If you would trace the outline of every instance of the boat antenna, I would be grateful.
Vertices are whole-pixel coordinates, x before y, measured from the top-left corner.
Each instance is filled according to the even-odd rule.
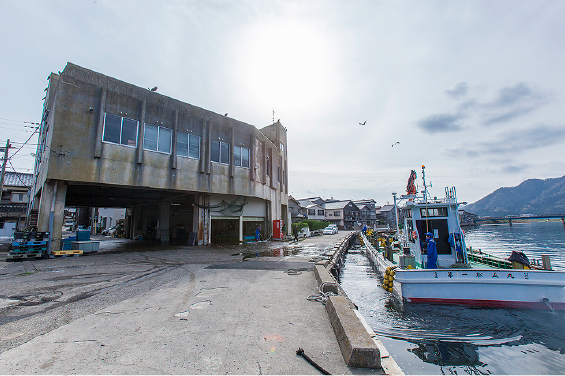
[[[422,177],[424,189],[422,192],[424,196],[426,211],[426,232],[429,232],[428,219],[428,205],[427,192],[427,188],[425,180],[425,165],[422,165]]]

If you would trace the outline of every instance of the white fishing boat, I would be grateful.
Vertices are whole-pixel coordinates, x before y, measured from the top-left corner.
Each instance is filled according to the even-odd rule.
[[[545,269],[533,265],[527,266],[523,264],[472,253],[466,246],[464,233],[461,228],[458,213],[458,206],[462,204],[457,201],[455,188],[446,189],[444,198],[429,197],[425,181],[424,165],[422,166],[423,186],[422,195],[418,195],[414,185],[415,172],[413,171],[407,188],[408,194],[400,197],[404,203],[401,208],[404,219],[403,236],[398,236],[402,250],[393,253],[391,247],[380,247],[376,242],[376,247],[362,234],[367,254],[374,266],[385,275],[383,287],[389,291],[398,293],[406,303],[456,304],[491,307],[536,308],[558,310],[565,310],[565,272],[552,270],[548,259],[544,264]],[[437,269],[426,269],[428,259],[425,233],[432,233],[437,249]]]

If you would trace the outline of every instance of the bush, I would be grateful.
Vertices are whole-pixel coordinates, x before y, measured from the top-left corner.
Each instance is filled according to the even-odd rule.
[[[312,231],[323,229],[331,224],[330,223],[330,222],[325,221],[309,220],[304,220],[300,223],[305,223],[309,228]]]

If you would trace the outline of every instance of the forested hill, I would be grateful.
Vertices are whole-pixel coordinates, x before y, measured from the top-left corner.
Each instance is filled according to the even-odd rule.
[[[499,216],[529,214],[543,215],[552,214],[565,214],[565,176],[557,178],[543,179],[529,179],[514,187],[502,187],[474,203],[465,206],[463,209],[468,212],[474,213],[480,216]]]

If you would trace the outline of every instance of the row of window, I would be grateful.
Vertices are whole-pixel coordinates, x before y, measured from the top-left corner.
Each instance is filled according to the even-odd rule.
[[[308,215],[316,215],[316,209],[308,209]],[[320,210],[317,210],[317,215],[320,216],[324,216],[326,211],[318,209]]]
[[[103,141],[133,147],[137,147],[137,128],[138,122],[135,120],[107,113],[106,112],[105,117]],[[172,152],[172,129],[166,127],[148,124],[144,124],[143,149],[169,154]],[[195,135],[182,132],[177,132],[176,155],[198,159],[200,158],[200,153],[201,137]],[[211,150],[211,161],[224,164],[230,164],[230,144],[219,141],[212,141]],[[236,146],[234,149],[234,166],[249,168],[250,150],[247,148]]]

